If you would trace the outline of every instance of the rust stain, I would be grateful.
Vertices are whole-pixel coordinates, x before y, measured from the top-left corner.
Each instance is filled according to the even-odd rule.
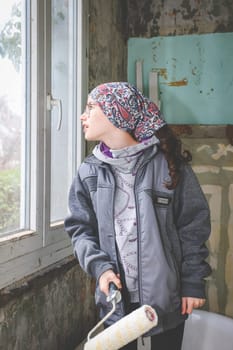
[[[162,68],[159,70],[159,74],[165,79],[167,79],[167,69],[166,68]]]
[[[159,73],[160,77],[161,75],[166,81],[168,77],[167,76],[167,69],[165,68],[155,68],[151,70],[154,72],[155,72]]]
[[[188,85],[188,81],[185,77],[184,79],[178,81],[174,81],[166,83],[161,83],[164,84],[165,84],[169,86],[176,87],[184,86]]]

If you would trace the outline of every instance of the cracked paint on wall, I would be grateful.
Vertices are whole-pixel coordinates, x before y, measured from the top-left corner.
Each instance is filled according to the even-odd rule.
[[[160,0],[128,0],[128,27],[129,37],[147,37],[147,38],[155,36],[172,35],[197,34],[206,33],[229,32],[233,31],[233,2],[225,0],[221,1],[213,0],[178,0],[174,1]]]
[[[198,178],[208,201],[210,207],[211,217],[211,234],[208,245],[210,251],[209,262],[213,270],[212,274],[207,282],[207,304],[205,308],[218,313],[233,317],[233,281],[232,277],[233,255],[233,153],[233,147],[223,139],[186,138],[182,140],[184,144],[184,148],[190,150],[193,156],[192,167]]]

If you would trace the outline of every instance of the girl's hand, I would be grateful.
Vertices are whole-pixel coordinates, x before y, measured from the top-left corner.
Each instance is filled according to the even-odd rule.
[[[109,292],[109,283],[112,282],[113,282],[119,290],[120,288],[121,290],[122,286],[120,278],[120,275],[113,272],[113,270],[107,270],[100,276],[99,281],[99,287],[101,292],[105,293],[106,296],[108,296]]]
[[[185,314],[191,314],[194,308],[198,308],[202,307],[205,303],[206,299],[197,298],[187,297],[182,297],[182,315]]]

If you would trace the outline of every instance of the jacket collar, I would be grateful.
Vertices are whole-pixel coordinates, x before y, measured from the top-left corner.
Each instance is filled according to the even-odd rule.
[[[157,145],[155,148],[153,144],[152,146],[148,147],[144,152],[144,159],[140,167],[143,166],[153,158],[159,151],[159,149]],[[106,163],[101,160],[100,160],[92,154],[91,154],[85,158],[84,161],[86,163],[99,166],[105,167],[109,167],[109,164]],[[156,152],[155,150],[156,147]]]

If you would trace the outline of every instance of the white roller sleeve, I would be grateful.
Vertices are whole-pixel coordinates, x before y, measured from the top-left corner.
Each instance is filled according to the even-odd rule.
[[[136,339],[157,325],[158,319],[157,315],[154,309],[148,305],[144,305],[139,308],[112,325],[104,330],[94,337],[89,340],[84,346],[84,350],[116,350],[122,347],[132,341]]]

